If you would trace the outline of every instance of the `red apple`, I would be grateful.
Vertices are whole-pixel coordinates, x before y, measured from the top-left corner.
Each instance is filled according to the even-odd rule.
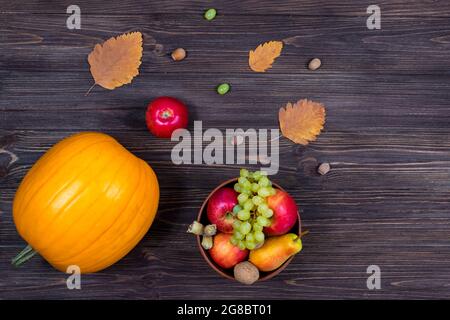
[[[227,233],[233,233],[233,223],[235,219],[233,215],[232,216],[233,207],[238,204],[237,198],[238,194],[234,189],[225,187],[216,191],[211,197],[208,202],[207,209],[207,216],[210,222],[217,225],[217,229],[222,232]]]
[[[213,247],[209,251],[211,258],[221,267],[225,269],[232,268],[237,264],[247,259],[249,252],[248,250],[242,250],[238,247],[233,245],[230,241],[232,234],[218,233],[214,238]]]
[[[271,226],[264,228],[264,233],[270,236],[281,235],[289,232],[295,224],[298,219],[298,209],[296,204],[293,198],[287,193],[276,188],[276,194],[268,197],[267,200],[268,206],[274,211],[273,215],[271,219]]]

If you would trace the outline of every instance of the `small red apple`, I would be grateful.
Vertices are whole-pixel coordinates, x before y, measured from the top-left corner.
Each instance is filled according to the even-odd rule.
[[[208,202],[207,209],[207,216],[209,220],[212,224],[216,224],[218,230],[225,233],[233,233],[233,223],[235,219],[233,215],[232,216],[233,207],[238,204],[237,198],[238,194],[234,189],[225,187],[216,191],[211,197]]]
[[[248,250],[242,250],[238,247],[233,245],[230,241],[232,234],[218,233],[214,238],[213,247],[209,251],[211,258],[221,267],[225,269],[232,268],[237,264],[247,259],[249,252]]]
[[[295,224],[298,218],[298,209],[296,204],[293,198],[287,193],[281,190],[277,189],[275,195],[269,196],[267,199],[268,206],[273,210],[273,216],[271,220],[271,226],[264,228],[264,233],[270,236],[281,235],[289,232]]]

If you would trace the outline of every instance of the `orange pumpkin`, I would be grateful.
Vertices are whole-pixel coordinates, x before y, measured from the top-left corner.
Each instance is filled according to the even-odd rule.
[[[26,260],[37,252],[58,270],[65,272],[68,266],[77,265],[83,273],[97,272],[113,264],[126,255],[144,236],[154,220],[159,200],[159,187],[156,175],[149,165],[129,152],[113,138],[103,133],[84,132],[69,137],[59,142],[40,158],[27,174],[18,188],[13,205],[13,217],[17,230],[29,245],[13,262],[17,264]]]

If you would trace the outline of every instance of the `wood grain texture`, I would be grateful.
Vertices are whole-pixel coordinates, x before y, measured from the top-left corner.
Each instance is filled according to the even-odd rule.
[[[0,1],[0,299],[194,299],[261,299],[450,298],[450,58],[450,3],[446,1],[378,1],[382,11],[382,30],[372,32],[365,27],[366,9],[371,1],[255,1],[163,1],[77,1],[82,11],[82,30],[67,30],[65,25],[67,2]],[[305,98],[321,101],[327,107],[327,122],[324,131],[315,142],[306,147],[294,145],[286,139],[280,139],[280,171],[273,179],[287,189],[300,206],[304,227],[310,231],[304,242],[304,249],[280,275],[272,280],[248,287],[222,279],[205,264],[196,247],[195,238],[185,233],[186,226],[194,219],[203,200],[217,184],[237,174],[239,165],[173,165],[169,157],[175,142],[153,138],[146,130],[144,116],[146,104],[159,95],[172,95],[185,101],[189,106],[191,119],[202,120],[204,128],[277,128],[277,110],[287,102]],[[98,130],[112,135],[131,151],[151,164],[161,180],[161,203],[157,218],[148,234],[132,252],[112,267],[96,274],[82,276],[82,290],[67,290],[66,275],[54,270],[38,256],[19,269],[11,267],[9,261],[24,245],[12,223],[11,210],[15,190],[26,173],[42,154],[62,138],[81,130]],[[92,83],[86,58],[94,45],[116,34],[139,29],[144,35],[144,53],[141,73],[131,84],[112,91],[96,88],[86,98],[85,93]],[[271,70],[264,74],[251,73],[247,64],[248,50],[266,40],[283,40],[286,48]],[[381,267],[382,290],[368,291],[366,268],[373,263]],[[176,47],[184,47],[188,52],[187,60],[173,63],[168,54]],[[219,15],[212,23],[202,20],[203,10],[211,5],[218,9]],[[316,72],[307,71],[306,64],[311,57],[321,57],[324,66]],[[223,97],[215,94],[215,86],[222,81],[231,83],[232,91]],[[330,162],[332,169],[326,176],[317,175],[316,168],[322,162]]]

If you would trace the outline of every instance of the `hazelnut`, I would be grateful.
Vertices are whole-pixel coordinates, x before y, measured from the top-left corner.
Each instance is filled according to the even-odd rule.
[[[331,168],[329,163],[324,163],[320,164],[317,170],[317,171],[320,175],[324,175],[328,173],[329,172]]]
[[[171,56],[174,61],[180,61],[186,58],[186,53],[185,49],[181,48],[177,48],[172,52]]]
[[[212,236],[216,235],[217,231],[217,227],[216,224],[212,224],[205,226],[203,230],[203,234],[206,236]]]
[[[207,250],[211,249],[213,246],[213,238],[210,236],[203,236],[203,238],[201,244],[204,249]]]
[[[321,66],[321,60],[317,58],[315,58],[311,60],[308,65],[309,70],[314,71],[320,68]]]
[[[259,271],[256,266],[251,263],[247,261],[239,263],[234,267],[234,276],[236,280],[244,284],[250,285],[257,281],[259,278]]]
[[[202,235],[203,233],[204,227],[201,223],[197,221],[193,221],[193,223],[189,225],[187,232],[196,235]]]

